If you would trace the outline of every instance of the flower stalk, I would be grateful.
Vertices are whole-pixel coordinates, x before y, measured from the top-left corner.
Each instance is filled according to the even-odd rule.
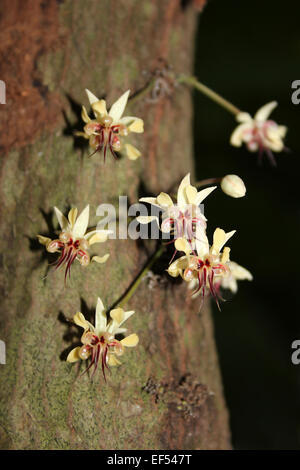
[[[164,252],[166,248],[164,245],[160,245],[150,259],[146,265],[137,277],[132,285],[126,293],[118,304],[118,306],[122,308],[131,298],[139,286],[141,282],[146,275],[150,270],[157,260],[161,257]]]
[[[231,103],[220,95],[199,81],[198,81],[196,77],[188,76],[184,75],[180,75],[176,82],[188,85],[196,89],[225,109],[235,116],[241,112],[238,108]]]

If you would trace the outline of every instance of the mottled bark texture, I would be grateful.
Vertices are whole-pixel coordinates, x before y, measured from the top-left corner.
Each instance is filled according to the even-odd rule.
[[[65,1],[3,0],[1,5],[0,44],[1,77],[7,84],[7,105],[1,105],[1,266],[1,338],[7,345],[7,365],[1,365],[0,410],[1,448],[18,449],[208,449],[229,447],[228,419],[223,397],[211,318],[208,307],[197,315],[198,302],[192,301],[184,284],[171,282],[165,275],[145,279],[127,306],[137,312],[128,322],[129,331],[139,333],[141,343],[122,358],[123,366],[112,370],[105,385],[100,372],[92,383],[87,374],[78,378],[78,367],[65,362],[66,354],[78,339],[79,330],[64,320],[79,310],[86,314],[93,314],[98,294],[109,307],[120,298],[144,265],[154,246],[128,240],[111,240],[105,245],[97,245],[94,251],[103,254],[109,249],[111,256],[105,265],[94,264],[85,269],[77,265],[73,267],[71,283],[64,288],[63,272],[52,273],[44,280],[49,259],[36,241],[36,233],[51,234],[57,227],[51,210],[55,205],[65,212],[72,205],[81,210],[90,202],[93,225],[97,221],[95,210],[98,204],[105,202],[118,205],[118,195],[128,195],[130,202],[136,202],[141,193],[150,195],[170,188],[193,168],[192,149],[192,109],[190,92],[183,88],[176,89],[172,96],[153,104],[141,99],[129,111],[145,119],[145,134],[137,136],[136,141],[144,156],[136,163],[123,158],[116,162],[110,156],[104,166],[101,156],[88,157],[88,149],[72,136],[73,130],[80,127],[79,104],[86,103],[85,87],[111,102],[129,87],[133,94],[147,82],[145,72],[153,70],[161,56],[179,72],[192,70],[194,35],[197,13],[192,3],[173,0],[89,0]],[[168,267],[166,258],[160,268]]]

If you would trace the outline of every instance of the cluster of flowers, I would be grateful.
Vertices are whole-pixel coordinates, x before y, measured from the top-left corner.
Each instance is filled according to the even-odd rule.
[[[161,232],[167,232],[172,234],[175,247],[174,253],[167,271],[171,277],[181,276],[184,280],[188,282],[191,289],[195,289],[193,295],[200,294],[202,298],[201,306],[208,290],[219,306],[220,288],[228,288],[233,292],[237,292],[237,280],[252,279],[251,272],[229,259],[230,247],[223,247],[236,231],[234,230],[228,233],[218,227],[215,231],[213,237],[213,244],[210,245],[206,234],[207,224],[207,219],[201,211],[199,206],[217,186],[209,187],[198,192],[196,187],[192,186],[190,182],[190,173],[183,178],[178,189],[176,205],[168,194],[162,192],[155,198],[141,198],[139,202],[145,202],[159,207],[162,212],[162,222],[155,216],[138,216],[138,221],[143,224],[149,223],[155,220],[160,226]],[[245,195],[246,189],[242,180],[237,175],[228,175],[221,181],[221,186],[225,193],[233,197],[241,197]],[[181,252],[185,254],[173,261],[177,253]]]
[[[155,220],[162,232],[170,235],[175,246],[175,250],[167,271],[173,277],[181,276],[194,291],[193,296],[201,295],[202,303],[205,295],[210,293],[219,305],[219,301],[221,288],[227,288],[233,292],[237,292],[237,281],[245,279],[252,280],[252,275],[248,270],[229,259],[230,248],[225,245],[235,232],[235,230],[228,233],[218,227],[213,234],[213,242],[210,246],[206,233],[207,221],[199,206],[216,187],[209,187],[198,191],[190,182],[190,174],[183,179],[178,189],[176,202],[167,194],[162,192],[156,197],[141,198],[140,202],[148,203],[159,208],[162,212],[162,219],[154,216],[136,218],[140,224],[146,224]],[[120,326],[135,312],[116,308],[107,313],[100,298],[98,298],[95,316],[95,326],[85,319],[82,313],[77,312],[72,321],[84,330],[81,340],[82,344],[71,351],[67,358],[68,362],[91,359],[87,371],[94,365],[94,374],[100,362],[104,378],[106,369],[120,364],[118,357],[124,353],[126,347],[135,347],[140,339],[134,333],[118,341],[115,336],[126,333],[126,329]],[[130,91],[126,91],[112,106],[108,113],[105,100],[100,100],[90,91],[86,90],[91,107],[94,114],[94,119],[90,118],[85,107],[82,108],[82,118],[85,123],[83,131],[76,133],[89,141],[94,153],[103,152],[105,158],[108,150],[116,158],[116,153],[124,149],[129,159],[136,160],[142,153],[128,142],[129,133],[143,133],[143,120],[133,116],[123,116]],[[110,254],[90,257],[89,250],[93,244],[104,243],[112,232],[108,230],[88,230],[89,222],[89,205],[78,215],[77,208],[72,208],[66,218],[58,208],[54,208],[60,228],[58,238],[53,240],[42,235],[38,235],[39,242],[44,245],[49,253],[60,253],[54,268],[65,267],[65,284],[75,259],[85,268],[92,262],[105,263]],[[239,146],[244,142],[251,151],[280,151],[283,147],[282,139],[287,129],[267,119],[276,103],[272,102],[260,109],[253,120],[247,113],[238,113],[237,120],[241,123],[231,136],[232,145]],[[233,197],[241,197],[245,195],[246,189],[242,180],[237,175],[228,175],[221,180],[221,188],[227,194]],[[174,260],[178,252],[182,255]]]

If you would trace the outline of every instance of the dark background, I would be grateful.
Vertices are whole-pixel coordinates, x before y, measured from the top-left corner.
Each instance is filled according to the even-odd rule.
[[[300,1],[253,0],[249,2],[233,0],[210,0],[200,18],[195,63],[195,72],[198,78],[241,109],[253,115],[261,106],[275,99],[280,104],[270,116],[280,124],[287,125],[289,129],[285,142],[292,152],[276,154],[277,168],[272,168],[265,157],[261,168],[257,163],[257,154],[248,152],[244,147],[237,149],[229,145],[229,136],[237,124],[232,115],[199,93],[195,91],[195,147],[197,180],[233,173],[242,177],[247,187],[247,197],[234,200],[219,191],[211,196],[205,206],[210,235],[217,225],[227,230],[237,229],[237,233],[230,241],[232,259],[251,270],[255,280],[239,282],[239,293],[223,304],[221,312],[214,311],[216,335],[227,403],[230,411],[233,446],[237,449],[300,449],[300,367],[291,363],[291,343],[300,337],[299,292],[299,247],[300,211],[299,198],[300,176],[299,127],[300,105],[293,105],[291,99],[291,82],[300,78],[299,60],[300,54]]]

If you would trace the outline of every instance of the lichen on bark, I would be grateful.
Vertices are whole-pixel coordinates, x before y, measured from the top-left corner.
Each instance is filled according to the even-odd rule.
[[[92,265],[85,269],[75,266],[68,289],[64,287],[62,272],[50,273],[45,280],[47,261],[34,239],[38,233],[48,234],[52,207],[57,206],[64,211],[70,206],[84,208],[87,203],[91,204],[92,223],[96,223],[95,211],[98,204],[105,202],[117,203],[117,195],[128,195],[130,202],[137,202],[141,185],[150,193],[167,189],[193,168],[192,149],[192,104],[188,91],[179,87],[171,97],[152,104],[142,100],[134,105],[133,113],[144,118],[146,132],[136,140],[144,153],[140,161],[130,162],[125,157],[116,162],[110,157],[104,165],[99,156],[88,158],[88,150],[76,146],[71,132],[79,125],[77,110],[85,98],[83,89],[87,88],[111,102],[129,87],[133,93],[145,85],[144,71],[150,71],[161,56],[178,71],[191,71],[196,14],[192,7],[182,8],[182,2],[175,0],[93,0],[34,2],[22,2],[22,9],[3,9],[1,34],[11,48],[12,57],[6,64],[2,60],[3,76],[7,82],[7,104],[1,119],[10,126],[27,126],[23,133],[8,129],[6,136],[2,134],[1,186],[2,270],[1,278],[2,310],[0,331],[7,348],[7,364],[1,366],[0,413],[0,446],[5,449],[95,449],[228,448],[230,444],[226,409],[223,398],[212,324],[208,306],[197,316],[197,305],[189,297],[184,285],[171,283],[163,276],[151,283],[146,278],[130,302],[130,309],[137,311],[127,326],[140,335],[140,346],[124,355],[121,368],[113,369],[106,385],[99,374],[92,383],[87,375],[78,378],[78,368],[65,362],[65,352],[70,346],[76,332],[65,320],[81,309],[93,311],[99,295],[108,306],[113,305],[129,286],[147,259],[147,252],[132,240],[111,240],[108,244],[111,257],[105,265]],[[18,80],[24,87],[13,83],[13,60],[28,63]],[[97,250],[104,254],[102,245]]]

